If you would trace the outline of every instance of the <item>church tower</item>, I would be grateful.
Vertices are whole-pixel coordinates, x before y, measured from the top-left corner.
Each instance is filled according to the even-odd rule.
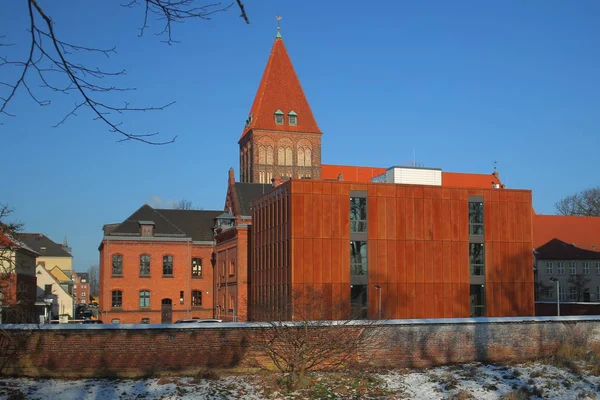
[[[278,26],[278,32],[241,137],[239,141],[240,151],[240,181],[250,183],[271,183],[271,179],[277,176],[287,179],[321,179],[321,133],[305,96],[286,49]]]

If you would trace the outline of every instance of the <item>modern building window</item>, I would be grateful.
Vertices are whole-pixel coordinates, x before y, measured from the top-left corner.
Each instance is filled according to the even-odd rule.
[[[233,276],[235,273],[235,263],[234,261],[230,261],[229,266],[229,276]]]
[[[560,262],[558,262],[557,265],[557,271],[558,275],[565,275],[565,270],[564,263]]]
[[[559,300],[563,301],[566,300],[565,288],[564,286],[560,286],[559,289]]]
[[[150,323],[150,319],[148,318],[142,318],[141,320],[141,324],[148,324]]]
[[[202,306],[202,291],[200,290],[192,290],[192,307],[198,307]]]
[[[275,113],[275,121],[276,125],[283,125],[284,123],[284,113],[280,110],[278,109]]]
[[[45,296],[49,296],[52,295],[52,284],[46,284],[44,287],[44,294]]]
[[[363,197],[350,197],[350,232],[367,232],[367,199]]]
[[[367,265],[367,241],[350,241],[350,252],[351,272],[351,276],[366,276],[368,268]]]
[[[546,274],[549,275],[553,275],[553,263],[551,262],[546,262]]]
[[[164,255],[163,258],[163,275],[173,275],[173,256],[171,255]]]
[[[150,262],[151,260],[150,255],[144,254],[140,256],[140,276],[150,276]]]
[[[140,308],[149,308],[150,306],[150,292],[147,290],[143,290],[139,292],[139,296]]]
[[[192,261],[192,277],[195,278],[201,278],[202,276],[202,259],[200,258],[193,258]]]
[[[294,111],[290,111],[288,114],[288,117],[289,125],[294,126],[298,125],[297,124],[297,115]]]
[[[483,206],[483,202],[475,201],[469,201],[469,235],[484,235],[484,221]]]
[[[589,270],[589,264],[588,262],[584,262],[583,264],[582,262],[582,270],[584,275],[589,275],[590,271]]]
[[[183,306],[184,302],[184,291],[180,291],[180,304],[182,304]]]
[[[121,276],[123,273],[123,267],[122,269],[123,263],[122,264],[123,258],[123,256],[119,254],[114,254],[116,255],[112,255],[112,275],[115,276]]]
[[[576,275],[577,273],[576,263],[575,262],[571,262],[570,264],[569,262],[569,275]]]
[[[121,308],[122,306],[122,291],[120,290],[113,290],[112,293],[112,308]]]
[[[351,285],[350,301],[351,305],[351,318],[358,319],[367,319],[367,285]]]
[[[484,245],[483,243],[469,243],[470,268],[470,272],[471,276],[483,276],[485,273],[484,266],[485,262]]]
[[[572,301],[576,301],[577,299],[577,291],[575,286],[570,286],[569,289],[569,300]]]
[[[474,285],[470,285],[470,299],[471,313],[471,317],[485,317],[485,289],[484,285],[478,284]]]

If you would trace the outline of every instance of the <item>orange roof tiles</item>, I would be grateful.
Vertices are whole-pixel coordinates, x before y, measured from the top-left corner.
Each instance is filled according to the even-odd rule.
[[[442,172],[442,185],[446,187],[459,187],[482,188],[492,188],[494,184],[502,185],[499,178],[493,174],[476,174],[464,173]]]
[[[321,164],[321,175],[323,180],[328,179],[337,179],[339,174],[343,173],[343,180],[357,182],[370,182],[373,177],[386,173],[386,168],[351,166],[331,165]]]
[[[252,117],[248,125],[244,128],[242,137],[252,129],[259,129],[280,131],[314,133],[321,133],[304,93],[282,39],[276,38],[254,100],[250,113]],[[282,111],[285,115],[284,125],[276,125],[274,115],[277,110]],[[291,110],[297,114],[297,126],[289,125],[288,114]]]
[[[555,238],[570,244],[575,244],[578,248],[596,251],[600,251],[600,217],[560,216],[562,215],[533,215],[533,244],[534,248],[540,247]]]

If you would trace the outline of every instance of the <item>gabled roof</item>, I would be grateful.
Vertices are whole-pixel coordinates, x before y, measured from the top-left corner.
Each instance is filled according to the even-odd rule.
[[[277,37],[274,43],[251,109],[248,122],[243,130],[242,139],[251,129],[259,129],[281,131],[312,133],[321,133],[292,64],[282,39]],[[281,110],[285,115],[293,111],[297,114],[297,125],[289,125],[288,118],[284,118],[284,125],[276,125],[274,115],[277,110]]]
[[[39,233],[23,233],[18,235],[20,240],[26,244],[30,248],[42,257],[72,257],[72,255],[68,252],[59,244],[53,241],[43,234]]]
[[[26,251],[36,256],[40,255],[29,247],[25,242],[5,233],[0,229],[0,248],[10,248],[15,247]],[[20,234],[19,237],[20,239]]]
[[[562,215],[533,215],[533,246],[536,248],[541,246],[555,238],[567,243],[572,244],[581,249],[596,251],[600,251],[600,217],[560,216]]]
[[[535,257],[541,260],[600,260],[600,252],[583,249],[558,239],[553,239],[538,248],[536,248]]]
[[[251,206],[253,201],[261,197],[265,194],[270,192],[274,187],[270,184],[248,183],[243,183],[235,182],[235,189],[241,210],[240,211],[243,216],[252,216],[252,208]]]
[[[57,266],[55,266],[47,271],[59,282],[71,281],[71,278],[63,271]]]
[[[213,233],[212,229],[214,224],[213,219],[224,211],[199,210],[157,209],[145,204],[136,211],[125,220],[113,229],[105,230],[105,236],[130,236],[135,237],[140,236],[140,221],[154,222],[154,237],[190,237],[195,241],[213,241]]]

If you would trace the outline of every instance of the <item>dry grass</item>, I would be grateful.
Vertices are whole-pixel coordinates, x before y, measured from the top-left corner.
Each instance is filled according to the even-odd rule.
[[[585,372],[595,376],[600,376],[600,343],[595,343],[588,346],[578,343],[570,338],[571,339],[563,342],[552,359],[557,367],[563,367],[567,368],[576,374],[579,374]]]
[[[469,391],[464,390],[460,390],[460,391],[456,393],[449,397],[449,400],[466,400],[475,399],[477,398],[468,392]]]

